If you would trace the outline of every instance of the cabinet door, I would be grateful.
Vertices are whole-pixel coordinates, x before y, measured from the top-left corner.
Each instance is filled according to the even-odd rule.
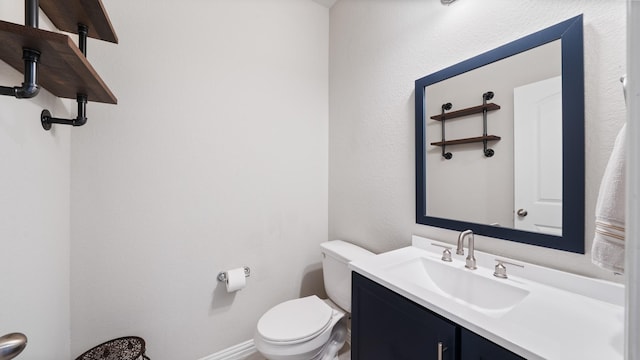
[[[447,348],[443,353],[443,360],[456,360],[455,347],[456,325],[384,287],[354,272],[353,274],[352,290],[352,360],[438,360],[438,342]]]
[[[526,360],[525,358],[521,357],[490,341],[466,329],[462,328],[461,331],[461,360]]]

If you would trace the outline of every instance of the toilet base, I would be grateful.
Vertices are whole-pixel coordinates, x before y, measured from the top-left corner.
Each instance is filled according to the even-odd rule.
[[[342,348],[346,342],[347,326],[347,318],[341,313],[336,312],[334,320],[334,325],[329,328],[325,334],[322,334],[306,343],[289,345],[278,345],[266,342],[257,335],[254,339],[257,350],[268,360],[338,360],[338,353]]]

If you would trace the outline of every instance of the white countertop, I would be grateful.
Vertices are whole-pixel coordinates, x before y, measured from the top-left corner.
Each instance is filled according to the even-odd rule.
[[[523,300],[507,310],[494,312],[478,311],[468,304],[428,290],[405,277],[395,276],[388,270],[398,264],[421,257],[440,260],[443,249],[430,244],[452,245],[414,236],[412,246],[384,253],[352,262],[350,266],[352,270],[386,287],[434,312],[527,359],[569,360],[574,359],[614,360],[623,359],[624,325],[624,286],[606,281],[584,277],[518,261],[513,262],[525,265],[522,269],[507,265],[509,279],[497,279],[493,275],[496,255],[475,251],[478,267],[474,274],[496,281],[527,289],[529,293]],[[464,256],[456,255],[453,249],[453,263],[441,263],[465,271],[472,271],[464,268]]]

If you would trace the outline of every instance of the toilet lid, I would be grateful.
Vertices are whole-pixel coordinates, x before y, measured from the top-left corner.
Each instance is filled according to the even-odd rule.
[[[332,313],[332,309],[320,299],[316,295],[284,302],[274,307],[265,313],[260,319],[257,325],[257,332],[267,341],[283,343],[296,343],[306,341],[326,329],[330,322]]]

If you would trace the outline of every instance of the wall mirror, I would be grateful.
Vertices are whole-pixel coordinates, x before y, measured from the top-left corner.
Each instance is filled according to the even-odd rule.
[[[416,147],[416,223],[462,231],[468,228],[481,235],[584,254],[584,98],[583,21],[580,15],[419,79],[415,81]]]

